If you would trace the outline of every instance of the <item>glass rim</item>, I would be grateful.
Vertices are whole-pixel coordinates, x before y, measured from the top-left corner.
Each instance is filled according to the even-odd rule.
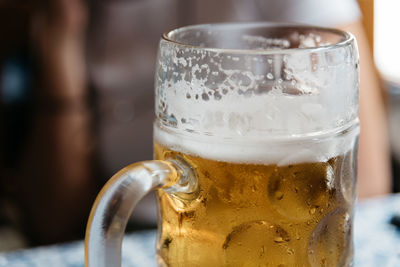
[[[180,27],[166,32],[162,34],[161,39],[180,47],[212,52],[221,53],[244,54],[262,55],[277,54],[285,54],[301,52],[313,52],[336,49],[350,45],[355,41],[354,35],[350,32],[334,28],[316,26],[308,24],[296,23],[266,22],[250,22],[228,23],[220,23],[198,24]],[[266,49],[262,50],[250,49],[237,49],[227,48],[207,47],[199,46],[177,41],[172,38],[172,35],[188,30],[205,29],[216,26],[221,27],[233,28],[231,27],[246,29],[244,28],[252,29],[264,27],[265,28],[291,28],[296,27],[299,29],[307,29],[330,33],[342,37],[338,42],[332,44],[328,44],[312,47],[281,48]]]

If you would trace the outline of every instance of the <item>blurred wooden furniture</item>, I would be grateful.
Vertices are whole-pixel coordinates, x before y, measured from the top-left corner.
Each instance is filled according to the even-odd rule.
[[[358,0],[359,5],[362,13],[363,15],[363,23],[367,36],[369,44],[371,49],[371,53],[373,53],[374,47],[373,43],[374,41],[374,0]]]

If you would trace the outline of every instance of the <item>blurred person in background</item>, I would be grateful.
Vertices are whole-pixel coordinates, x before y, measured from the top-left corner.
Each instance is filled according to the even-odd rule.
[[[27,7],[29,20],[27,24],[30,34],[24,42],[35,59],[29,70],[32,76],[32,91],[25,94],[26,101],[19,106],[24,120],[2,112],[2,153],[1,194],[8,197],[19,212],[18,220],[35,244],[55,242],[84,236],[84,229],[93,198],[99,187],[114,173],[124,166],[133,162],[152,158],[153,87],[154,67],[159,37],[163,32],[183,25],[222,22],[281,21],[299,22],[331,27],[337,27],[350,31],[357,37],[361,58],[360,110],[361,128],[359,166],[359,197],[366,197],[388,193],[390,189],[389,157],[385,115],[377,78],[361,22],[361,15],[355,0],[322,1],[316,0],[245,1],[235,0],[117,0],[113,1],[99,0],[55,0],[49,1],[37,0]],[[154,227],[156,222],[155,201],[149,195],[135,211],[134,228]],[[9,110],[10,104],[1,97],[1,111]],[[9,155],[14,155],[13,165],[8,164]]]
[[[2,15],[2,43],[9,43],[2,50],[2,63],[1,134],[2,138],[1,167],[1,197],[7,200],[6,205],[7,216],[26,233],[31,244],[44,244],[82,237],[89,210],[96,191],[93,168],[93,136],[88,101],[88,91],[85,60],[85,44],[87,17],[86,4],[81,1],[38,1],[7,1],[1,4]]]

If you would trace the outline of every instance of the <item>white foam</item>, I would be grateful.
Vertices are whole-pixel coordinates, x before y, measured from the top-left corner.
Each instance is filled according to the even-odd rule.
[[[316,50],[288,49],[275,54],[273,49],[241,51],[226,51],[180,46],[161,40],[156,77],[156,114],[160,127],[155,127],[155,138],[158,142],[175,150],[211,159],[235,162],[269,163],[286,164],[300,162],[320,162],[344,153],[353,147],[357,127],[345,135],[338,134],[358,122],[358,73],[356,67],[357,57],[348,47],[332,50]],[[251,48],[253,43],[265,46],[270,43],[283,44],[283,40],[275,40],[246,35],[244,39]],[[221,42],[221,48],[230,41],[213,34],[212,41]],[[303,39],[305,46],[313,45],[310,40]]]
[[[160,144],[176,151],[213,160],[240,163],[267,164],[285,165],[306,162],[325,162],[331,158],[345,153],[354,147],[359,130],[357,120],[352,128],[335,134],[307,137],[277,137],[269,139],[261,136],[246,137],[230,139],[214,136],[208,136],[203,134],[193,133],[174,132],[162,126],[155,124],[154,129],[154,139]]]
[[[256,132],[302,134],[340,127],[357,118],[358,110],[357,74],[352,64],[341,64],[333,66],[323,62],[324,57],[318,57],[314,60],[304,60],[304,54],[257,56],[228,55],[222,56],[217,53],[193,51],[189,50],[185,52],[196,56],[188,56],[172,57],[171,61],[165,60],[158,61],[162,69],[161,74],[169,74],[156,77],[156,115],[172,118],[172,124],[176,124],[178,128],[225,136],[233,135],[248,136]],[[317,64],[313,61],[317,61],[324,69],[316,70]],[[175,63],[167,66],[164,62],[171,62]],[[207,54],[207,65],[203,58]]]

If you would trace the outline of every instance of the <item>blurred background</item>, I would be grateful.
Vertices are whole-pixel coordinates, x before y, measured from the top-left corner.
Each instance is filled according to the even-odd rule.
[[[376,177],[391,176],[381,192],[366,192],[365,196],[400,191],[400,140],[396,135],[400,126],[400,53],[397,47],[400,37],[394,34],[400,19],[396,13],[400,8],[398,0],[352,0],[332,1],[336,7],[324,8],[328,2],[307,0],[295,1],[182,0],[0,0],[0,213],[0,251],[61,242],[83,238],[90,208],[98,191],[113,173],[133,162],[152,158],[153,86],[154,68],[160,34],[177,27],[190,24],[235,21],[294,21],[355,30],[363,57],[374,58],[379,71],[365,74],[362,66],[361,85],[369,83],[369,78],[379,74],[379,85],[371,98],[379,104],[365,104],[377,124],[369,132],[379,132],[383,143],[390,136],[391,159],[389,163],[389,150],[385,148],[379,153],[360,147],[360,153],[377,155],[376,161],[391,164],[392,171],[385,167],[371,173]],[[156,215],[153,195],[142,201],[128,227],[130,231],[156,227]],[[369,164],[360,164],[359,175],[370,171],[364,167]]]

